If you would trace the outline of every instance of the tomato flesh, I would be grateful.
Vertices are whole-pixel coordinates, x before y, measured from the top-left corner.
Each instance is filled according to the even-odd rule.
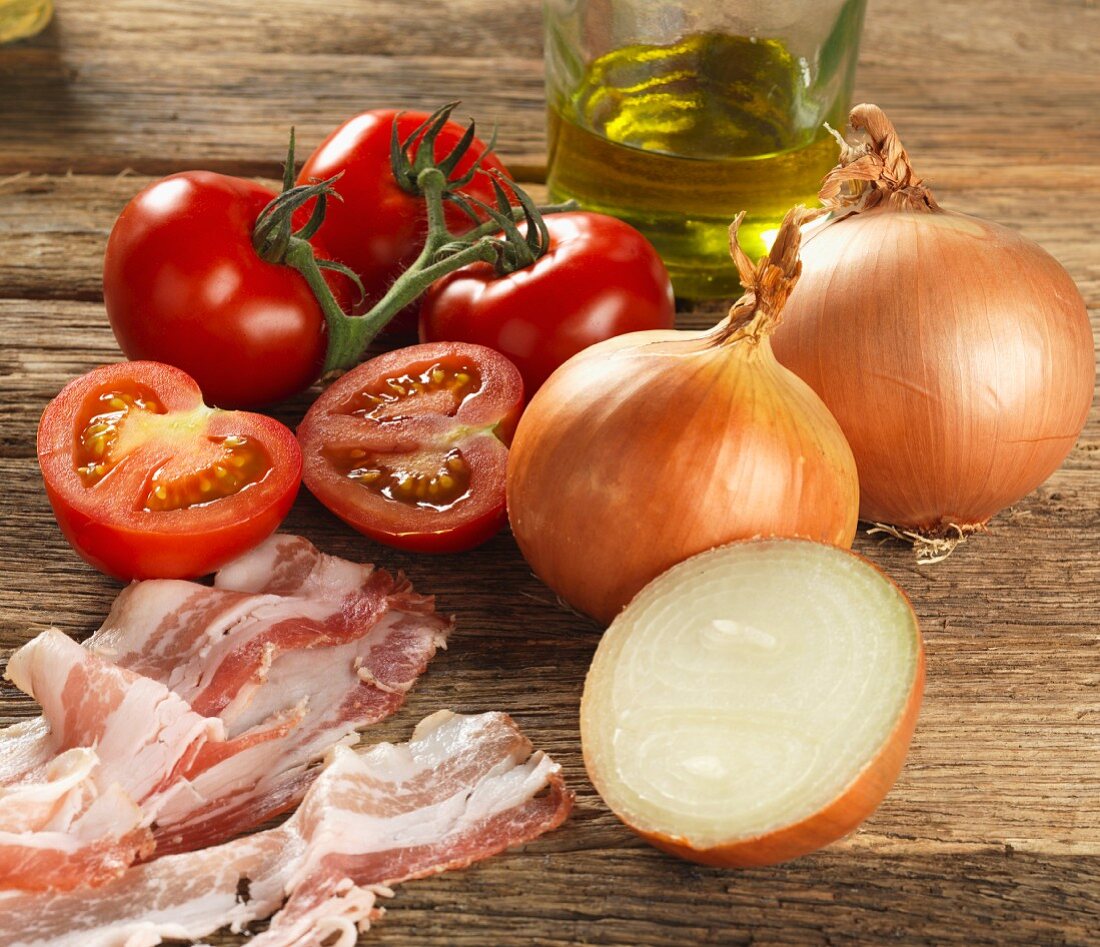
[[[336,469],[344,470],[347,478],[394,502],[425,507],[441,511],[454,507],[465,499],[470,490],[470,470],[460,448],[453,448],[440,457],[438,451],[393,455],[375,453],[359,447],[325,451],[325,456]],[[430,410],[446,416],[455,416],[466,401],[479,393],[482,386],[481,372],[467,359],[452,364],[440,359],[422,370],[408,371],[382,379],[361,391],[344,413],[376,421],[395,421],[411,411],[422,414]]]
[[[417,462],[418,458],[407,458],[399,456],[372,455],[360,448],[345,452],[326,452],[326,456],[336,469],[348,467],[345,477],[392,502],[431,509],[442,512],[455,507],[469,496],[470,484],[469,466],[458,448],[446,453],[441,461],[435,456],[431,456],[427,464]]]
[[[180,370],[156,363],[137,362],[101,367],[70,383],[48,406],[40,423],[38,451],[47,493],[61,529],[77,551],[100,570],[120,578],[192,577],[208,573],[261,541],[276,528],[292,504],[300,481],[301,457],[292,433],[273,419],[253,414],[207,408],[195,382]]]
[[[413,370],[383,379],[363,389],[350,413],[378,420],[391,419],[408,410],[409,402],[416,398],[415,408],[423,411],[426,399],[431,399],[431,409],[454,416],[466,400],[480,391],[482,382],[479,370],[464,360],[452,365],[438,361],[421,370]]]
[[[116,448],[119,437],[119,428],[122,421],[132,410],[163,414],[165,409],[145,386],[134,385],[128,390],[110,390],[99,393],[81,414],[93,414],[83,422],[74,446],[74,463],[85,487],[91,487],[100,481],[118,460]]]
[[[500,355],[475,345],[436,344],[411,347],[382,355],[343,376],[319,398],[299,427],[307,486],[330,510],[363,533],[388,544],[419,551],[450,552],[475,546],[496,533],[505,521],[503,479],[508,445],[522,406],[522,383],[516,369]]]
[[[241,435],[228,435],[218,438],[209,438],[210,443],[220,448],[220,454],[215,460],[203,467],[180,476],[174,476],[164,467],[154,473],[143,506],[144,510],[155,511],[182,509],[208,504],[240,493],[261,482],[272,471],[272,462],[267,452],[262,446]]]
[[[152,440],[204,437],[201,432],[205,407],[193,415],[190,423],[181,424],[179,415],[169,416],[153,394],[141,385],[121,386],[94,395],[83,413],[92,415],[82,425],[75,439],[73,455],[77,471],[85,488],[96,486],[126,455]],[[154,471],[140,497],[141,509],[153,512],[189,508],[232,496],[261,481],[272,469],[271,459],[262,445],[241,434],[231,434],[214,437],[205,435],[206,449],[200,440],[190,447],[190,453],[199,455],[199,464],[192,463],[182,472],[165,463]]]

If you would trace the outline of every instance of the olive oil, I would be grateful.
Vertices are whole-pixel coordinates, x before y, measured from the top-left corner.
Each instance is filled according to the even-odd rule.
[[[44,29],[51,19],[53,11],[53,0],[0,0],[0,44],[32,36]]]
[[[737,295],[740,285],[728,254],[728,226],[737,213],[747,211],[740,233],[741,244],[752,257],[765,253],[786,211],[795,203],[814,204],[822,176],[837,162],[837,147],[822,122],[842,126],[850,92],[852,67],[841,66],[811,81],[809,63],[792,54],[779,40],[696,32],[668,46],[633,45],[613,50],[590,63],[577,87],[569,94],[550,94],[548,184],[553,200],[576,199],[583,207],[620,217],[644,232],[668,265],[678,297],[694,298]],[[851,26],[858,38],[862,9]],[[828,41],[820,58],[828,65]],[[849,36],[833,37],[832,42],[852,41]],[[847,22],[842,16],[835,33]]]

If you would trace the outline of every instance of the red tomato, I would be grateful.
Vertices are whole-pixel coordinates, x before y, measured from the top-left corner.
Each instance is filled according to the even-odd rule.
[[[545,216],[550,235],[549,251],[530,266],[499,277],[490,263],[475,263],[437,281],[420,300],[420,337],[422,341],[456,340],[484,345],[503,353],[520,369],[529,398],[558,366],[589,345],[634,330],[673,328],[675,311],[672,288],[666,269],[652,245],[635,229],[616,218],[589,212],[565,212]]]
[[[498,353],[473,344],[443,343],[408,347],[381,355],[344,374],[317,399],[298,428],[306,485],[330,511],[367,536],[400,548],[425,552],[451,552],[471,548],[493,536],[505,522],[505,477],[507,449],[523,406],[522,380],[516,368]]]
[[[301,476],[301,454],[292,432],[277,421],[257,414],[208,408],[194,379],[172,366],[140,361],[100,367],[69,383],[45,408],[38,431],[38,457],[47,493],[62,532],[80,555],[103,572],[124,579],[193,577],[209,573],[259,543],[276,529],[294,502]]]
[[[224,407],[256,406],[279,401],[307,388],[320,374],[326,347],[325,323],[320,307],[302,275],[290,267],[261,260],[250,239],[256,218],[275,194],[255,182],[199,170],[173,175],[150,185],[131,200],[118,219],[108,241],[104,270],[104,300],[116,339],[127,358],[161,361],[181,368],[197,381],[208,403]],[[330,282],[342,303],[346,301],[348,288],[335,279]]]
[[[363,312],[380,299],[393,281],[421,252],[427,233],[424,199],[404,190],[395,179],[391,165],[391,135],[395,119],[402,142],[429,116],[423,112],[398,112],[390,109],[364,112],[339,126],[308,158],[298,177],[299,185],[343,174],[334,186],[343,200],[329,200],[319,237],[335,259],[351,268],[361,279],[367,293],[355,311]],[[446,156],[462,138],[465,128],[448,121],[436,139],[434,153],[438,160]],[[486,203],[495,204],[491,177],[480,170],[461,191]],[[476,137],[450,177],[460,177],[486,149],[486,144]],[[472,226],[468,217],[455,205],[447,203],[446,222],[453,233],[463,233]],[[480,167],[505,173],[504,165],[490,152],[483,160]],[[410,333],[415,331],[415,320],[410,318],[404,328]]]

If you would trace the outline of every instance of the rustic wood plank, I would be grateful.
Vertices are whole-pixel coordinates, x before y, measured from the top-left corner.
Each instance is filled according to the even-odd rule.
[[[102,262],[107,238],[116,218],[131,196],[156,178],[138,175],[33,175],[25,173],[0,180],[0,298],[101,300],[102,296]],[[1089,176],[1067,169],[1019,178],[999,167],[975,179],[973,170],[947,166],[948,155],[939,157],[921,155],[920,168],[933,183],[936,194],[945,206],[990,219],[1014,228],[1040,243],[1069,269],[1090,308],[1100,307],[1100,256],[1093,249],[1100,241],[1100,172]],[[545,186],[523,182],[536,201],[546,200]]]
[[[498,85],[482,86],[482,65],[467,59],[242,55],[230,61],[210,54],[189,54],[186,79],[170,58],[119,54],[107,68],[92,58],[76,67],[80,82],[71,82],[73,65],[32,47],[12,53],[14,71],[0,75],[0,125],[14,135],[0,154],[0,173],[116,173],[130,168],[150,175],[191,168],[277,176],[290,125],[296,126],[303,142],[316,143],[345,118],[371,107],[434,108],[445,98],[462,98],[462,110],[485,127],[498,126],[500,154],[517,173],[534,174],[544,165],[545,144],[542,65],[537,59],[499,59],[491,64]],[[1100,89],[1100,75],[1051,65],[1050,84],[1036,85],[1030,76],[1004,69],[963,75],[946,85],[933,75],[914,80],[885,67],[877,76],[870,66],[861,73],[856,97],[881,104],[904,132],[910,149],[919,154],[937,144],[980,173],[991,162],[1037,169],[1056,159],[1074,165],[1096,168],[1095,137],[1087,132]],[[303,106],[300,90],[316,82],[325,91]],[[1004,130],[1008,103],[1014,125],[1009,138]],[[983,98],[992,87],[999,91],[997,103]],[[1066,138],[1066,126],[1083,132]]]
[[[539,12],[529,0],[426,0],[414,5],[401,0],[329,0],[321,7],[312,0],[282,0],[274,4],[259,4],[246,0],[189,0],[185,5],[165,0],[111,0],[110,4],[70,2],[62,4],[53,24],[35,44],[53,48],[79,47],[150,50],[281,53],[377,54],[394,56],[437,55],[440,51],[490,60],[502,54],[538,58],[543,51]],[[1100,26],[1100,13],[1092,0],[1031,0],[1024,10],[1011,3],[984,2],[963,18],[952,0],[927,0],[916,9],[897,0],[877,0],[867,21],[864,47],[869,55],[919,57],[931,67],[962,61],[988,66],[1020,52],[1047,54],[1052,49],[1083,60],[1095,50],[1095,36]],[[934,43],[929,43],[929,27],[934,27]]]
[[[144,51],[167,48],[177,52],[209,51],[225,55],[244,51],[266,54],[369,54],[403,57],[438,54],[443,48],[451,55],[490,59],[505,55],[539,58],[543,50],[538,11],[528,0],[462,0],[458,3],[430,0],[414,5],[402,0],[328,0],[322,5],[312,0],[283,0],[265,5],[245,0],[190,0],[185,4],[163,0],[111,0],[110,4],[70,3],[62,5],[54,23],[37,44],[57,48],[81,47]]]
[[[401,4],[394,0],[367,8],[349,1],[321,15],[321,31],[302,28],[315,4],[267,4],[261,15],[253,3],[146,4],[132,0],[124,4],[73,4],[42,37],[0,50],[0,125],[6,132],[0,174],[24,171],[116,173],[128,168],[156,174],[192,167],[276,175],[290,124],[296,124],[304,142],[315,142],[342,119],[370,106],[432,107],[443,97],[464,99],[464,109],[485,124],[499,123],[503,156],[527,173],[543,166],[544,143],[540,22],[525,0],[506,0],[486,15],[481,4]],[[919,8],[893,0],[877,5],[869,16],[856,97],[874,99],[891,113],[918,155],[937,143],[979,170],[991,162],[1039,169],[1053,162],[1097,168],[1095,103],[1100,96],[1100,77],[1090,63],[1091,40],[1100,28],[1100,12],[1088,1],[988,5],[975,17],[961,17],[950,0],[925,3]],[[415,34],[431,37],[401,46],[402,38]],[[439,32],[428,26],[434,18],[444,23]]]

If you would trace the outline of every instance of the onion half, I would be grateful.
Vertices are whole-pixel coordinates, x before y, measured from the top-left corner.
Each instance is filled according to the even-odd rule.
[[[734,867],[771,864],[807,854],[851,832],[879,805],[900,772],[916,722],[923,690],[924,656],[918,622],[904,593],[873,565],[855,554],[823,544],[797,540],[762,540],[731,544],[688,559],[647,585],[604,633],[589,671],[581,706],[581,734],[586,770],[602,798],[622,821],[662,850],[705,864]]]
[[[860,105],[851,110],[850,126],[868,140],[842,147],[841,163],[826,178],[820,196],[835,216],[804,241],[802,277],[773,340],[776,357],[819,393],[849,439],[859,471],[862,518],[935,536],[962,535],[1034,490],[1062,464],[1084,426],[1094,392],[1095,364],[1092,333],[1084,302],[1065,269],[1038,245],[1002,225],[942,209],[914,171],[891,123],[875,105]]]
[[[839,427],[815,393],[774,358],[768,338],[798,277],[799,225],[811,214],[798,207],[788,214],[770,254],[754,265],[737,246],[735,221],[730,246],[747,292],[721,324],[706,332],[660,331],[630,333],[590,347],[563,364],[537,392],[520,421],[508,458],[507,507],[514,536],[536,575],[573,606],[606,624],[649,580],[690,555],[735,540],[772,535],[799,536],[850,547],[859,511],[855,461]]]

